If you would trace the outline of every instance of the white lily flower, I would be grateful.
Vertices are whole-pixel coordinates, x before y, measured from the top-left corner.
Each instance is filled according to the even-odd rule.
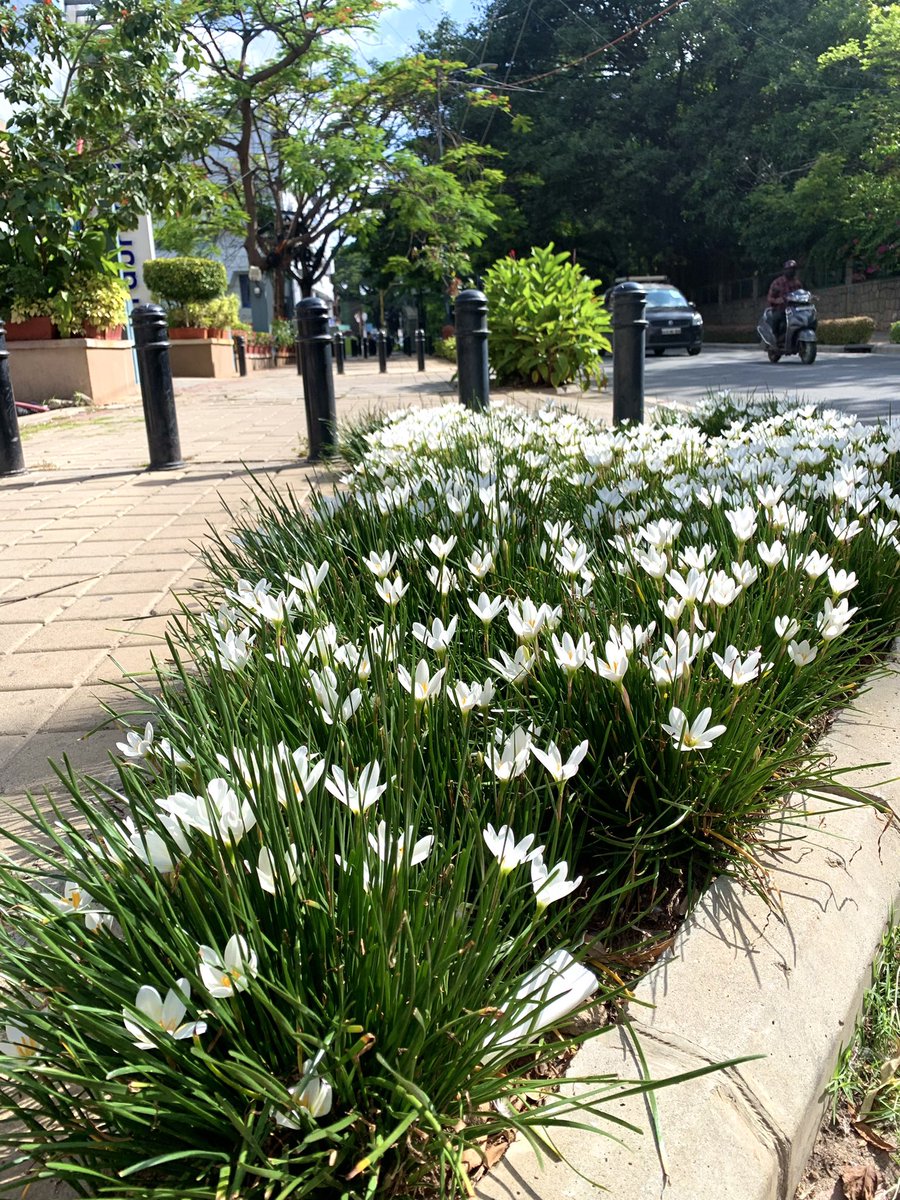
[[[116,742],[117,747],[122,753],[123,757],[137,760],[146,758],[152,751],[154,731],[152,723],[147,721],[143,735],[132,730],[126,731],[126,742]]]
[[[542,853],[543,847],[532,848],[536,837],[532,832],[516,842],[511,826],[503,825],[497,830],[489,823],[483,833],[483,837],[489,851],[497,859],[501,874],[507,874],[521,865],[530,861],[534,856]]]
[[[824,601],[823,609],[817,618],[817,626],[824,641],[833,640],[845,632],[858,609],[857,607],[849,608],[849,601],[845,598],[835,605],[830,598]]]
[[[731,527],[735,537],[739,543],[744,543],[755,535],[757,524],[757,517],[756,510],[748,505],[741,508],[732,510],[725,510],[725,515]]]
[[[423,704],[431,701],[439,695],[446,668],[441,668],[432,676],[427,662],[423,659],[418,662],[412,679],[405,665],[400,665],[397,669],[398,680],[402,687],[413,696],[416,704]]]
[[[198,1037],[206,1031],[207,1025],[202,1021],[183,1022],[187,1003],[190,999],[191,989],[187,979],[181,977],[173,988],[169,988],[164,1001],[156,988],[145,985],[138,990],[134,1006],[144,1018],[143,1022],[137,1022],[127,1009],[123,1009],[123,1022],[137,1048],[151,1050],[160,1048],[158,1042],[147,1039],[147,1025],[161,1031],[176,1040]]]
[[[434,835],[427,835],[413,842],[413,827],[411,826],[396,836],[388,832],[386,821],[382,820],[377,825],[375,833],[370,833],[367,838],[368,844],[384,865],[392,865],[394,870],[398,869],[405,856],[410,866],[418,865],[427,859],[432,852],[435,840]],[[407,847],[412,846],[407,855]]]
[[[758,579],[759,571],[750,561],[746,559],[740,563],[732,562],[732,573],[736,581],[743,589],[747,588]]]
[[[442,565],[439,570],[436,566],[430,567],[427,573],[427,577],[440,594],[446,595],[458,586],[458,580],[456,572],[445,565]]]
[[[537,660],[536,654],[525,645],[520,645],[513,657],[506,652],[500,649],[500,659],[490,658],[488,661],[490,666],[503,678],[508,682],[514,684],[522,682],[532,670]]]
[[[760,559],[768,568],[773,568],[787,563],[787,548],[780,540],[776,539],[770,545],[764,542],[759,542],[757,546],[757,551]]]
[[[621,642],[617,639],[610,638],[606,643],[604,652],[605,658],[594,655],[589,657],[586,662],[587,667],[600,677],[608,680],[617,685],[622,683],[630,663],[629,654]],[[610,635],[617,631],[611,628]]]
[[[261,888],[266,892],[273,895],[277,894],[277,886],[279,882],[279,874],[276,869],[272,854],[267,847],[263,846],[260,850],[257,861],[256,872]],[[297,880],[298,851],[296,845],[291,844],[288,851],[288,855],[284,862],[284,881],[289,885],[295,884]]]
[[[491,551],[486,549],[482,551],[475,550],[466,561],[466,566],[469,571],[476,580],[482,581],[493,568],[494,564],[494,558]]]
[[[494,775],[502,782],[506,782],[522,774],[527,768],[531,746],[531,735],[521,726],[517,726],[503,743],[502,747],[490,746],[485,752],[485,763]]]
[[[714,740],[726,732],[726,726],[722,725],[709,726],[713,710],[706,706],[692,722],[680,708],[672,707],[669,713],[669,724],[662,724],[662,729],[670,735],[679,751],[686,752],[711,748]]]
[[[551,639],[557,666],[568,675],[572,675],[588,663],[589,666],[593,650],[593,643],[589,634],[585,632],[579,638],[576,643],[569,633],[564,633],[561,640],[554,634]]]
[[[332,725],[338,716],[346,722],[355,714],[362,700],[362,693],[360,688],[353,688],[342,701],[338,693],[338,680],[334,671],[329,667],[324,667],[321,672],[309,671],[309,679],[322,716],[326,723]]]
[[[504,598],[500,595],[491,600],[485,592],[481,592],[478,597],[477,603],[470,598],[466,600],[472,611],[486,627],[492,622],[504,605]]]
[[[358,815],[362,814],[378,800],[387,788],[387,784],[379,784],[381,765],[375,760],[364,767],[360,773],[356,787],[350,784],[341,768],[333,764],[330,776],[325,779],[325,786],[328,791]]]
[[[818,648],[814,646],[807,640],[799,641],[791,640],[788,646],[787,651],[789,656],[796,666],[801,667],[811,664],[817,656],[818,652]]]
[[[121,831],[135,856],[141,861],[163,873],[168,873],[174,870],[178,860],[174,856],[170,844],[156,830],[150,829],[138,830],[130,816],[125,821]],[[188,857],[191,849],[186,837],[183,826],[176,816],[159,814],[157,819],[162,825],[182,857]]]
[[[247,627],[237,634],[233,629],[229,629],[224,638],[214,634],[214,645],[206,651],[207,656],[219,665],[225,672],[234,672],[242,670],[252,656],[252,645],[256,635]]]
[[[288,1089],[292,1102],[292,1108],[288,1114],[278,1111],[273,1114],[277,1125],[290,1130],[300,1130],[301,1126],[291,1115],[304,1111],[309,1117],[317,1119],[328,1114],[332,1110],[333,1100],[333,1089],[331,1083],[325,1078],[315,1073],[318,1060],[305,1060],[302,1067],[303,1077],[299,1083]]]
[[[256,817],[247,800],[240,801],[227,780],[223,778],[215,778],[208,783],[205,797],[177,792],[156,801],[159,807],[176,817],[181,824],[198,830],[209,836],[217,836],[222,842],[239,841],[256,823]]]
[[[315,598],[318,594],[321,586],[330,568],[330,563],[326,560],[317,568],[310,562],[304,562],[300,568],[297,576],[286,574],[287,581],[303,595],[309,598]]]
[[[567,761],[563,763],[561,753],[555,741],[551,741],[545,751],[540,749],[532,744],[531,753],[547,770],[554,782],[561,784],[574,777],[588,750],[589,745],[588,740],[583,740],[571,753]]]
[[[485,1040],[485,1061],[489,1062],[500,1054],[505,1047],[519,1047],[545,1030],[558,1027],[568,1015],[582,1007],[599,986],[597,977],[579,963],[565,950],[559,949],[550,954],[521,980],[512,999],[505,1004],[508,1026],[495,1036],[489,1035]]]
[[[539,912],[552,903],[568,895],[579,887],[583,879],[582,875],[572,880],[568,878],[568,864],[564,859],[548,869],[540,853],[530,859],[531,880]]]
[[[40,1052],[42,1046],[32,1037],[16,1026],[9,1024],[5,1027],[7,1041],[0,1041],[0,1054],[13,1058],[28,1059]]]
[[[858,579],[855,572],[848,572],[844,570],[835,571],[831,566],[827,571],[830,587],[834,596],[839,596],[852,590],[858,585]]]
[[[800,625],[797,620],[786,615],[775,616],[774,623],[775,631],[779,638],[785,641],[789,641],[794,638],[799,631]]]
[[[383,552],[371,551],[363,562],[378,580],[385,580],[397,561],[397,551]]]
[[[458,618],[454,614],[446,628],[440,618],[433,619],[430,629],[421,623],[414,623],[411,630],[414,637],[440,657],[445,656],[451,644],[457,628]]]
[[[580,574],[592,552],[583,542],[567,542],[562,549],[555,552],[557,563],[562,573],[572,578]]]
[[[723,656],[713,651],[712,658],[716,665],[736,689],[758,678],[770,664],[762,664],[761,659],[761,652],[759,648],[755,649],[742,658],[737,648],[732,645],[728,645]]]
[[[741,593],[742,587],[734,578],[723,571],[717,570],[712,576],[706,596],[706,603],[715,605],[716,607],[723,608],[729,607]]]
[[[113,923],[108,911],[99,906],[92,896],[77,883],[66,881],[62,895],[53,892],[42,893],[44,899],[48,900],[62,913],[74,913],[84,918],[86,928],[92,932],[104,925],[108,926]]]
[[[488,708],[493,700],[495,693],[493,680],[489,678],[482,684],[477,681],[467,684],[463,681],[457,680],[449,694],[464,715],[468,714],[476,707],[483,710]]]
[[[833,559],[829,556],[814,551],[809,553],[803,561],[802,568],[810,578],[818,578],[827,572],[832,565]]]
[[[427,544],[430,550],[441,563],[447,558],[454,548],[457,542],[457,535],[452,535],[445,541],[435,534],[429,540]]]
[[[255,951],[250,950],[244,937],[234,934],[227,942],[224,953],[220,955],[214,948],[203,945],[198,948],[200,959],[199,972],[202,984],[213,998],[225,998],[246,990],[249,986],[250,979],[257,975],[258,958]]]
[[[310,794],[324,773],[325,765],[324,761],[313,762],[308,746],[301,746],[291,752],[282,740],[276,748],[272,757],[277,798],[284,807],[290,800],[301,801]]]
[[[511,601],[507,602],[508,619],[510,625],[520,642],[530,642],[536,639],[545,621],[546,617],[542,605],[539,609],[530,598],[526,598],[517,605]]]
[[[405,584],[398,573],[392,581],[385,578],[376,580],[376,590],[383,600],[391,607],[395,607],[408,589],[409,583]]]

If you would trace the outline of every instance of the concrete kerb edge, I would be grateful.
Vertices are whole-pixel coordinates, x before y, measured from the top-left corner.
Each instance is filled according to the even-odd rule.
[[[563,1160],[540,1164],[525,1141],[518,1141],[478,1187],[480,1200],[587,1200],[605,1193],[619,1200],[791,1200],[810,1154],[826,1104],[825,1091],[839,1054],[852,1035],[879,942],[892,912],[900,906],[900,830],[870,807],[820,813],[807,821],[806,837],[789,845],[789,828],[773,876],[782,906],[781,914],[725,878],[714,883],[682,927],[670,952],[637,986],[630,1016],[652,1079],[662,1079],[706,1065],[751,1056],[762,1057],[656,1092],[662,1147],[656,1146],[645,1101],[640,1096],[617,1102],[609,1111],[641,1127],[641,1137],[606,1126],[620,1141],[579,1130],[558,1130],[551,1139]],[[845,780],[896,807],[900,797],[900,660],[895,652],[853,704],[842,712],[821,745],[836,766],[854,769]],[[621,1026],[581,1048],[568,1070],[568,1077],[608,1075],[633,1080],[641,1076],[634,1050]],[[604,1122],[589,1117],[589,1124],[602,1130]]]

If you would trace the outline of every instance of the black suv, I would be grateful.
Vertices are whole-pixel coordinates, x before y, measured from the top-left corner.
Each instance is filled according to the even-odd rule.
[[[668,349],[686,349],[689,355],[697,355],[702,351],[703,321],[701,316],[676,287],[669,284],[649,284],[640,284],[647,292],[645,316],[648,322],[645,347],[659,357]]]

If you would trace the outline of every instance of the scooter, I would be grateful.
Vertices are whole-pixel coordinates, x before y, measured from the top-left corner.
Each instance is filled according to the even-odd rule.
[[[808,365],[814,364],[817,354],[817,313],[811,293],[802,288],[787,294],[785,298],[785,328],[783,341],[777,338],[772,324],[773,310],[767,307],[756,329],[767,350],[769,361],[776,364],[784,355],[798,354],[802,363]]]

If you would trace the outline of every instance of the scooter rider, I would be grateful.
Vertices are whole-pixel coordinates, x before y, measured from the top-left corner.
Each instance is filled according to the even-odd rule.
[[[786,330],[786,296],[791,292],[802,289],[803,285],[797,276],[798,265],[795,260],[791,259],[783,264],[783,273],[772,281],[768,292],[767,301],[770,311],[770,324],[777,340],[783,342]]]

